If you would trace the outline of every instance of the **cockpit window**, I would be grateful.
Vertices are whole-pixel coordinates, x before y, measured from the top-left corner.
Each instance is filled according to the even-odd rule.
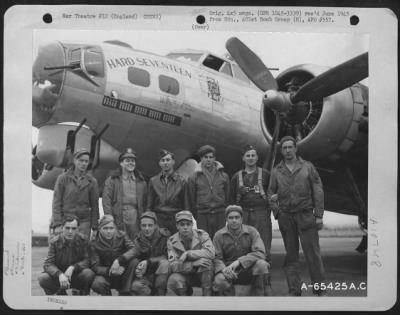
[[[219,71],[224,62],[225,61],[212,55],[208,55],[204,61],[203,60],[203,65],[209,68],[213,69],[217,71]]]
[[[204,54],[196,53],[169,53],[171,54],[167,54],[166,56],[172,59],[178,60],[184,62],[193,63],[197,63],[202,56]]]
[[[230,63],[225,62],[221,68],[220,72],[224,73],[230,76],[232,76],[232,72]]]

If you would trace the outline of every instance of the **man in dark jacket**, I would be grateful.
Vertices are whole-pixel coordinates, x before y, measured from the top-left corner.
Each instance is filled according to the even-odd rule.
[[[110,177],[106,180],[102,196],[104,214],[108,214],[113,216],[118,229],[126,232],[132,242],[139,230],[138,218],[145,210],[147,190],[147,185],[143,176],[136,168],[136,153],[130,148],[119,156],[120,169],[112,173]]]
[[[293,137],[288,136],[281,138],[280,142],[283,159],[273,170],[271,174],[271,182],[267,193],[272,211],[279,224],[279,228],[282,235],[286,251],[286,255],[284,263],[284,268],[289,289],[289,295],[300,296],[302,283],[300,277],[298,268],[299,258],[299,237],[310,274],[312,283],[315,287],[314,292],[318,295],[326,295],[326,290],[320,290],[321,284],[325,279],[323,263],[320,253],[318,230],[322,227],[322,218],[324,210],[324,194],[321,180],[317,171],[313,165],[297,156],[296,140]]]
[[[175,219],[175,214],[180,211],[188,208],[187,188],[187,184],[184,178],[174,171],[175,159],[174,154],[161,148],[159,164],[161,168],[161,172],[150,179],[148,188],[147,207],[147,211],[153,211],[157,214],[158,222],[158,226],[161,228],[167,228],[172,234],[177,233]]]
[[[223,170],[222,164],[216,161],[216,149],[209,145],[204,145],[198,151],[198,155],[201,160],[200,166],[196,169],[194,174],[189,177],[188,183],[188,187],[190,206],[191,210],[197,221],[198,228],[207,231],[211,239],[214,235],[216,231],[223,227],[225,223],[225,219],[224,210],[228,203],[230,189],[229,176]]]
[[[92,268],[96,275],[92,285],[92,290],[102,295],[111,295],[111,288],[117,289],[120,295],[130,295],[130,292],[137,261],[133,259],[134,251],[134,246],[132,242],[124,232],[117,229],[114,223],[114,218],[110,215],[104,215],[99,222],[99,231],[96,236],[95,240],[91,241],[91,258]]]
[[[140,216],[140,232],[134,240],[134,259],[140,260],[135,271],[135,278],[131,290],[133,294],[142,296],[153,295],[164,296],[166,293],[167,279],[168,281],[169,264],[167,258],[167,241],[170,234],[168,230],[164,228],[159,228],[157,224],[157,215],[153,212],[147,211]]]
[[[216,255],[215,268],[214,290],[221,295],[234,295],[234,284],[252,284],[253,296],[262,296],[267,295],[271,292],[268,281],[269,265],[265,260],[265,251],[264,244],[258,232],[254,227],[242,224],[243,211],[241,207],[236,205],[231,205],[226,208],[226,219],[227,225],[216,233],[213,241]]]
[[[80,221],[76,216],[71,215],[63,217],[62,232],[50,240],[48,255],[44,264],[44,273],[40,275],[38,279],[40,285],[44,290],[47,295],[57,294],[58,295],[66,295],[66,290],[72,288],[80,290],[80,295],[88,295],[90,292],[90,287],[95,276],[94,272],[89,268],[88,239],[82,234],[78,232]]]
[[[74,152],[73,164],[71,168],[57,178],[54,189],[52,207],[52,220],[51,227],[56,235],[60,233],[64,216],[71,215],[77,216],[80,219],[79,232],[85,234],[89,239],[91,230],[97,230],[97,225],[99,217],[99,208],[98,204],[99,196],[99,192],[97,180],[88,172],[88,168],[90,161],[89,157],[90,153],[87,149],[81,149]]]

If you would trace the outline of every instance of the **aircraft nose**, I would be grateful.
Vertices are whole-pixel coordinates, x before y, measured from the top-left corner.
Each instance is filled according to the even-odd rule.
[[[66,60],[63,48],[59,42],[51,42],[39,48],[38,54],[33,66],[32,73],[32,105],[33,109],[32,124],[37,127],[46,122],[51,118],[55,109],[55,105],[59,97],[62,90],[65,71],[65,64]]]

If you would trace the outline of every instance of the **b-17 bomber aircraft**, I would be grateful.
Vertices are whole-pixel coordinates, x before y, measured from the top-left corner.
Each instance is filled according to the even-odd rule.
[[[361,227],[366,228],[367,220],[368,152],[368,88],[359,82],[368,77],[368,52],[364,53],[332,68],[308,64],[296,65],[282,72],[275,78],[257,55],[236,37],[227,40],[226,47],[231,57],[221,57],[206,51],[189,49],[172,51],[165,56],[139,50],[126,43],[115,40],[92,44],[83,44],[55,41],[41,46],[33,66],[32,126],[39,128],[37,145],[33,148],[32,167],[32,180],[35,185],[47,189],[53,189],[57,176],[71,164],[73,152],[82,147],[90,149],[91,167],[101,189],[110,171],[118,167],[118,156],[129,146],[137,152],[138,167],[145,176],[149,177],[159,172],[157,156],[159,148],[165,148],[175,153],[177,169],[184,176],[188,176],[194,171],[197,149],[204,144],[213,145],[217,150],[217,156],[230,176],[242,166],[241,151],[247,143],[256,146],[264,168],[269,169],[279,160],[277,145],[283,136],[290,135],[298,140],[298,154],[316,165],[324,185],[326,210],[358,216]],[[364,250],[365,240],[359,249]]]

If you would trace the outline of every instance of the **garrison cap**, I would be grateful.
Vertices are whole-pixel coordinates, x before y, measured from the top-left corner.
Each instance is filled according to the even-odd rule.
[[[282,146],[284,142],[288,141],[292,141],[294,144],[295,147],[297,144],[295,138],[291,136],[285,136],[278,142],[280,142],[280,146]]]
[[[241,206],[237,205],[229,205],[225,210],[225,212],[226,218],[229,214],[230,213],[234,211],[239,212],[242,217],[243,215],[243,210]]]
[[[251,150],[253,150],[257,151],[255,147],[249,144],[248,144],[244,147],[243,151],[243,155],[247,152]]]
[[[112,222],[114,223],[114,219],[112,215],[107,215],[109,214],[105,215],[99,220],[99,224],[98,227],[99,229],[108,224]]]
[[[156,214],[152,211],[147,211],[143,213],[140,217],[140,221],[144,218],[148,218],[153,219],[156,224],[157,222],[157,218]]]
[[[83,155],[90,155],[90,154],[89,150],[85,148],[82,148],[78,150],[74,153],[73,157],[77,159]]]
[[[127,148],[119,157],[119,162],[121,162],[126,158],[134,158],[136,161],[136,152],[131,148]]]
[[[216,150],[213,146],[209,145],[205,145],[201,147],[198,150],[197,154],[200,158],[209,153],[213,153],[214,155],[216,154]]]
[[[161,159],[166,156],[169,155],[171,155],[172,159],[174,159],[174,154],[171,152],[165,149],[160,149],[159,153],[160,159]]]
[[[191,212],[187,210],[184,210],[177,213],[176,212],[175,218],[177,223],[183,220],[187,220],[188,221],[193,222],[192,212],[191,214]]]

